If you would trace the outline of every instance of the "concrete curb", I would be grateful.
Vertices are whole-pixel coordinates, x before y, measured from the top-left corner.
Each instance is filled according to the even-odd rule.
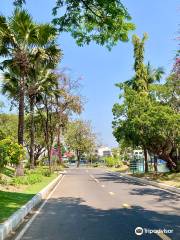
[[[0,240],[3,240],[13,231],[22,223],[26,215],[31,212],[32,209],[44,199],[47,197],[52,190],[58,183],[60,180],[62,176],[62,174],[59,175],[59,176],[50,183],[43,189],[38,193],[30,200],[23,206],[7,219],[4,223],[0,224]]]
[[[171,191],[169,192],[180,194],[180,189],[176,188],[177,187],[170,186],[165,184],[152,181],[146,180],[147,179],[142,179],[137,177],[126,175],[128,174],[123,174],[121,173],[120,175],[128,179],[130,179],[137,182],[148,185],[150,185],[166,190]]]

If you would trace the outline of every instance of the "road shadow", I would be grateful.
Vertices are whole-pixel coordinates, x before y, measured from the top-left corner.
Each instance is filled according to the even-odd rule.
[[[129,194],[134,195],[149,195],[158,196],[158,199],[156,199],[158,202],[159,200],[159,202],[168,200],[170,201],[172,201],[168,203],[172,204],[170,203],[172,202],[176,202],[179,203],[180,199],[180,197],[179,196],[169,192],[167,192],[157,188],[158,189],[154,188],[135,188],[129,192],[131,193]],[[180,213],[180,208],[179,211]]]
[[[147,184],[139,183],[130,179],[113,174],[109,173],[105,173],[107,174],[97,174],[96,176],[98,179],[99,180],[103,182],[110,181],[108,182],[127,184],[133,186],[133,189],[129,191],[129,194],[132,195],[141,195],[139,196],[148,195],[158,196],[158,197],[157,201],[161,202],[162,201],[166,201],[168,200],[174,203],[175,202],[179,203],[180,199],[180,198],[178,195],[168,192],[165,191],[148,185]]]
[[[50,198],[47,203],[26,233],[22,240],[33,240],[31,239],[40,240],[134,240],[138,239],[147,240],[158,240],[159,236],[152,234],[144,234],[138,237],[135,233],[135,228],[139,226],[143,228],[156,229],[173,229],[174,233],[169,235],[173,239],[180,239],[179,217],[175,215],[163,214],[146,210],[138,206],[134,206],[130,209],[121,208],[115,209],[98,209],[91,206],[81,198],[63,197],[59,198]]]
[[[96,174],[96,177],[101,181],[113,181],[115,183],[124,183],[132,185],[145,186],[146,184],[141,183],[133,181],[133,180],[123,177],[117,175],[112,173],[108,173],[104,174],[105,173],[99,173],[101,174]]]

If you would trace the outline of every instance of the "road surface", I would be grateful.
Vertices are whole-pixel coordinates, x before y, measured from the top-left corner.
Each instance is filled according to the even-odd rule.
[[[180,240],[180,203],[178,195],[150,186],[143,185],[119,176],[101,169],[89,169],[81,168],[79,169],[68,169],[64,175],[62,180],[58,185],[50,198],[24,234],[21,240],[133,240],[140,239],[144,240],[165,239],[169,239]],[[144,233],[140,236],[135,234],[135,227],[142,227],[144,232],[146,228],[152,230],[165,229],[174,233],[164,234],[156,234]]]

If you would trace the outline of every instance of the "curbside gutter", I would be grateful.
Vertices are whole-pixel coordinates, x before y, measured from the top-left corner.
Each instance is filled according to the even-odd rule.
[[[139,177],[130,176],[126,174],[122,174],[121,172],[120,176],[124,177],[131,180],[138,182],[143,184],[150,185],[166,190],[167,190],[173,193],[180,194],[180,189],[177,188],[163,183],[159,183],[154,181],[150,181],[145,179],[137,178]]]
[[[49,194],[59,182],[62,177],[62,175],[61,173],[58,177],[51,182],[43,189],[38,193],[30,200],[23,206],[7,219],[4,223],[0,224],[0,240],[4,240],[12,231],[16,230],[18,226],[22,223],[27,214],[30,213],[33,208],[49,195]]]

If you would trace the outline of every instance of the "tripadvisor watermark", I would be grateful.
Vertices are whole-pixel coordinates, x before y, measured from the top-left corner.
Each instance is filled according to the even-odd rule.
[[[169,234],[173,233],[174,230],[172,229],[164,229],[166,228],[162,229],[153,229],[138,227],[136,227],[135,232],[136,235],[140,236],[144,234]]]

